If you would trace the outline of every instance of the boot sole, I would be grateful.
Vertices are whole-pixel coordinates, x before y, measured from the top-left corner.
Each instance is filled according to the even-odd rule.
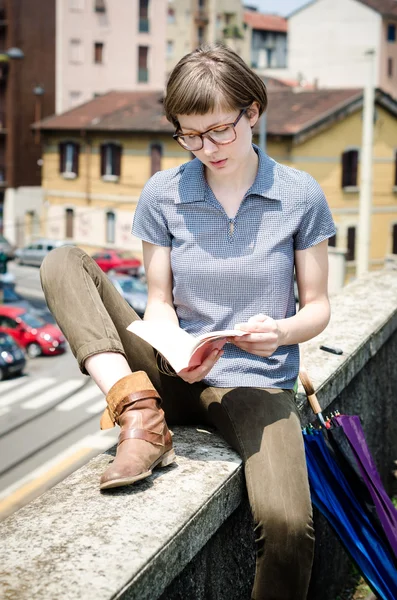
[[[100,490],[108,489],[130,485],[136,482],[146,478],[152,475],[152,470],[157,467],[164,467],[168,466],[173,463],[176,459],[176,457],[174,449],[172,449],[163,455],[153,463],[148,471],[139,474],[134,476],[112,480],[104,483],[100,485]]]

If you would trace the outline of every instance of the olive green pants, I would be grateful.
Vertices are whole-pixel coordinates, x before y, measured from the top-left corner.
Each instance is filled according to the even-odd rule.
[[[44,261],[41,270],[41,280],[48,306],[67,339],[83,373],[85,360],[90,356],[102,352],[116,352],[124,355],[133,371],[145,370],[163,399],[163,408],[169,425],[207,424],[215,427],[223,437],[242,457],[245,467],[246,484],[254,521],[257,556],[255,581],[252,596],[255,600],[302,600],[306,598],[311,572],[314,544],[311,504],[300,421],[292,390],[245,388],[214,388],[201,383],[189,384],[177,377],[171,377],[159,372],[153,348],[125,329],[137,316],[93,260],[78,247],[62,247],[51,252]]]

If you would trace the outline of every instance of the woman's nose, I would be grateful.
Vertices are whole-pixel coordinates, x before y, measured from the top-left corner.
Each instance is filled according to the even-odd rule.
[[[217,145],[204,135],[203,140],[203,149],[206,155],[211,155],[215,152],[216,152],[218,148]]]

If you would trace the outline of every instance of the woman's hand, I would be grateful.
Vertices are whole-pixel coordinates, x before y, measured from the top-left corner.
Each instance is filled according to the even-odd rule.
[[[245,336],[241,338],[236,336],[233,340],[233,344],[242,349],[257,356],[268,357],[274,353],[281,344],[281,332],[276,321],[270,317],[263,314],[259,314],[250,318],[247,323],[236,324],[234,328],[240,330],[250,332],[251,335]]]
[[[217,361],[223,354],[223,350],[214,350],[202,363],[201,365],[192,369],[184,369],[178,373],[178,376],[188,383],[193,383],[198,382],[205,378],[211,370]]]

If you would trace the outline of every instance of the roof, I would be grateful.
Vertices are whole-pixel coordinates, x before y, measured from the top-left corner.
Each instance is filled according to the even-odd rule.
[[[113,131],[152,131],[173,130],[172,126],[166,119],[162,111],[162,92],[111,91],[59,115],[50,116],[32,127],[44,130],[79,130],[102,131],[108,130]]]
[[[397,0],[355,0],[372,9],[380,14],[385,17],[393,17],[397,18]],[[287,19],[296,14],[307,8],[311,5],[316,3],[319,0],[311,0],[295,10],[288,15]]]
[[[162,133],[173,132],[173,127],[164,117],[161,101],[161,94],[157,92],[121,92],[113,91],[60,115],[47,118],[34,126],[44,131],[112,131],[134,133],[151,132]],[[363,89],[329,89],[275,88],[269,87],[268,92],[269,102],[267,124],[268,134],[275,136],[302,136],[324,124],[328,124],[360,108],[363,102]],[[377,89],[377,102],[397,117],[397,100]],[[257,124],[256,130],[260,131]]]
[[[265,14],[252,10],[244,11],[244,23],[248,24],[252,29],[270,31],[287,33],[288,29],[288,24],[286,19],[278,15],[270,14]]]
[[[379,13],[383,16],[393,17],[397,18],[397,0],[356,0]]]

